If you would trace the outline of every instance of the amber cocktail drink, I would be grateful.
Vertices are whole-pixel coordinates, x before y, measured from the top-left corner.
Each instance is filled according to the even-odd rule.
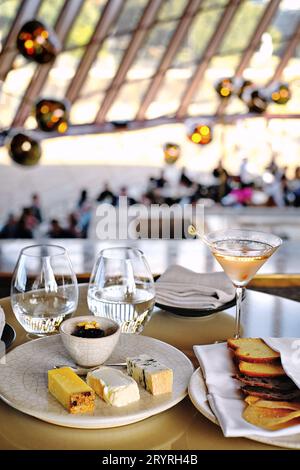
[[[232,229],[223,231],[211,232],[203,238],[209,247],[212,253],[232,282],[236,289],[236,314],[235,331],[234,338],[240,338],[240,328],[241,306],[245,287],[261,267],[282,243],[280,238],[272,234],[256,231]]]

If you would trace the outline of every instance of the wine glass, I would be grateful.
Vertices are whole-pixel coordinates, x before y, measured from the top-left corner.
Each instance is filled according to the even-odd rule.
[[[69,317],[76,310],[78,302],[78,288],[77,279],[70,260],[65,248],[59,246],[47,244],[30,246],[21,250],[12,278],[11,289],[11,306],[18,321],[30,336],[41,336],[56,333],[62,321]]]
[[[203,241],[207,244],[215,258],[219,263],[227,275],[231,280],[236,290],[236,308],[235,331],[234,338],[240,338],[240,324],[242,301],[245,291],[245,287],[261,267],[277,249],[281,245],[282,241],[280,238],[272,234],[257,231],[247,230],[233,229],[213,232],[203,236]]]
[[[99,255],[92,272],[89,283],[87,299],[89,308],[92,313],[97,316],[107,317],[116,321],[121,327],[122,333],[140,333],[151,317],[155,301],[155,297],[154,280],[147,262],[142,252],[138,249],[125,247],[115,247],[102,250]]]

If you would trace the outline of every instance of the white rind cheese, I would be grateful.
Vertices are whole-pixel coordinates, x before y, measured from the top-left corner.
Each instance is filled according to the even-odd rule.
[[[126,359],[127,365],[127,373],[131,376],[147,390],[154,395],[157,395],[172,392],[173,382],[173,371],[156,360],[145,354],[135,357],[130,357]]]
[[[126,375],[118,369],[103,366],[87,374],[87,384],[95,391],[97,395],[110,405],[117,407],[122,407],[139,400],[140,396],[138,386],[134,379]]]

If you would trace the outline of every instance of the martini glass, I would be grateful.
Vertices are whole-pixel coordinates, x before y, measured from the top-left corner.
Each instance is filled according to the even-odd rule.
[[[242,301],[245,291],[245,287],[263,265],[277,249],[281,245],[282,241],[279,237],[271,234],[257,231],[247,230],[231,229],[213,232],[203,236],[203,240],[208,246],[216,259],[232,282],[236,290],[236,307],[235,330],[234,338],[240,338],[240,324]]]

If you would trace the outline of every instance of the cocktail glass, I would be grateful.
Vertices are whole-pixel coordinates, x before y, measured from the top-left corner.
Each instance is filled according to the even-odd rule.
[[[235,329],[234,338],[240,338],[240,325],[242,302],[245,292],[245,287],[263,265],[277,249],[281,245],[282,241],[278,236],[268,233],[249,230],[231,229],[212,232],[203,236],[203,240],[208,246],[216,259],[232,282],[236,290],[236,306]]]

